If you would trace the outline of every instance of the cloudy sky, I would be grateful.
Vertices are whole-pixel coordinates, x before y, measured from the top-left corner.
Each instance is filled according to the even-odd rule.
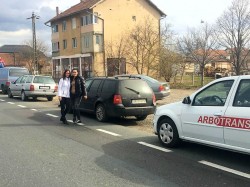
[[[32,41],[31,19],[25,19],[31,17],[32,13],[33,12],[41,17],[36,22],[37,39],[44,41],[50,48],[51,29],[43,24],[56,15],[55,7],[58,6],[61,12],[80,2],[80,0],[20,0],[1,0],[0,19],[0,46],[8,44],[22,44],[26,41]],[[168,15],[167,16],[164,21],[171,24],[177,33],[184,33],[188,28],[197,27],[202,20],[209,23],[214,23],[215,21],[230,4],[231,4],[232,0],[150,0],[154,3],[164,12]]]

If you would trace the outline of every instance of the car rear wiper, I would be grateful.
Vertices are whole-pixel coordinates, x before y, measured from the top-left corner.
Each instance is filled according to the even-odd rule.
[[[125,87],[125,88],[134,92],[139,95],[141,93],[131,88],[127,87]]]

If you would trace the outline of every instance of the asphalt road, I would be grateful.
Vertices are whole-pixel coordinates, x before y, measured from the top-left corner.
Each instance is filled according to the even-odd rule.
[[[198,187],[205,186],[241,186],[239,187],[249,186],[250,182],[250,156],[195,144],[188,143],[184,143],[177,149],[166,149],[160,145],[156,136],[152,134],[129,127],[138,124],[132,119],[127,119],[115,120],[105,123],[100,123],[95,120],[94,116],[87,114],[82,115],[83,124],[77,125],[71,123],[67,126],[62,124],[59,120],[60,112],[55,103],[44,100],[23,102],[17,98],[10,99],[4,95],[0,95],[0,187],[15,186],[21,187],[38,186],[109,186],[107,187],[116,186],[186,186]],[[72,115],[68,115],[68,119],[72,119]]]

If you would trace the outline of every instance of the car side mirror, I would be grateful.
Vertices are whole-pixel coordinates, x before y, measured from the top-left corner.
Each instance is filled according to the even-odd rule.
[[[184,104],[191,104],[191,100],[189,96],[187,97],[185,97],[182,102]]]
[[[15,81],[10,82],[13,84],[14,84],[17,82]]]

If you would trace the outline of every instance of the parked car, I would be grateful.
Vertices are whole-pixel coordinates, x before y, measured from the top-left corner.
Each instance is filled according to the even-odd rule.
[[[17,67],[3,67],[5,68],[0,68],[0,83],[1,89],[3,94],[7,94],[7,92],[11,82],[16,80],[19,77],[23,75],[28,75],[29,73],[28,69],[27,68]]]
[[[156,100],[160,100],[169,95],[170,95],[170,87],[169,83],[165,82],[161,82],[151,77],[145,75],[137,74],[131,75],[127,74],[123,74],[121,75],[117,75],[114,77],[136,77],[141,79],[145,81],[146,81],[153,91],[155,95],[156,99]]]
[[[15,81],[10,84],[8,91],[8,97],[11,98],[14,96],[20,96],[23,101],[27,101],[28,97],[32,97],[35,101],[38,97],[45,97],[49,100],[47,101],[52,101],[54,96],[56,96],[58,87],[54,80],[49,76],[33,75],[25,75],[20,77]]]
[[[134,116],[139,120],[144,120],[149,114],[153,114],[155,110],[155,98],[154,94],[151,89],[146,82],[137,78],[107,77],[97,77],[95,78],[91,78],[86,80],[88,99],[81,102],[80,106],[80,110],[87,112],[90,112],[95,114],[98,121],[105,121],[111,117]]]
[[[162,106],[157,108],[154,117],[153,123],[155,132],[158,136],[159,140],[164,146],[173,147],[177,145],[182,140],[190,141],[236,151],[250,154],[250,76],[234,76],[217,79],[208,84],[197,91],[190,96],[186,97],[183,101]]]

